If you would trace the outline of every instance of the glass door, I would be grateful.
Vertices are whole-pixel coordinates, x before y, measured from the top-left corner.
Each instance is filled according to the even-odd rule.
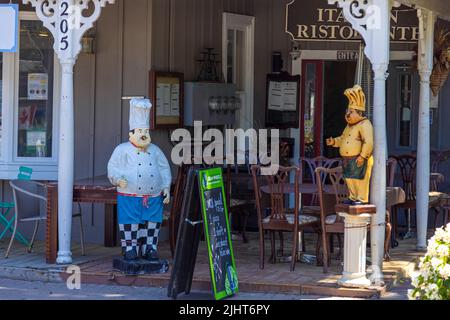
[[[300,125],[300,154],[305,157],[312,158],[321,155],[322,115],[322,102],[323,61],[319,60],[304,60],[302,63],[302,79]]]

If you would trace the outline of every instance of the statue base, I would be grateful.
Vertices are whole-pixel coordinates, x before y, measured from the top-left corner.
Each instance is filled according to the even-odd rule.
[[[169,268],[169,262],[166,260],[160,260],[155,262],[151,262],[147,260],[141,259],[130,261],[124,260],[122,256],[121,258],[113,258],[113,269],[122,272],[123,274],[130,275],[153,274],[167,273]]]

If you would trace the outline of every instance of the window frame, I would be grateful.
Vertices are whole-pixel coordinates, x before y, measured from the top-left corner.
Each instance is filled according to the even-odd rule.
[[[18,170],[20,166],[26,166],[33,169],[33,179],[42,180],[56,180],[58,171],[59,133],[59,112],[61,76],[61,68],[56,53],[54,54],[53,87],[52,144],[52,156],[44,158],[34,157],[18,157],[18,126],[19,92],[19,64],[21,43],[19,38],[17,52],[7,52],[3,53],[2,110],[2,133],[0,163],[0,179],[13,179],[17,177]],[[19,23],[25,20],[40,21],[35,12],[19,12]]]
[[[413,124],[416,123],[416,107],[414,97],[415,93],[414,84],[414,72],[409,69],[406,70],[402,70],[397,73],[396,86],[397,90],[396,99],[396,108],[395,137],[395,145],[396,149],[402,151],[406,152],[411,151],[415,149],[416,133],[416,126]],[[401,130],[400,126],[400,122],[402,118],[402,95],[401,80],[403,75],[409,75],[411,81],[410,98],[411,106],[410,132],[410,136],[409,138],[410,142],[409,146],[402,146],[400,143]]]

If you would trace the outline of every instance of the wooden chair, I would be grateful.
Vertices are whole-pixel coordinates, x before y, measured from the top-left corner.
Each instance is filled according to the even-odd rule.
[[[386,213],[386,227],[385,232],[384,253],[384,257],[386,260],[390,260],[389,250],[391,246],[394,247],[391,241],[392,235],[391,237],[392,231],[392,223],[391,216],[392,208],[387,208]],[[397,161],[394,157],[389,157],[386,164],[386,187],[394,187],[395,183],[395,178],[397,167]]]
[[[446,194],[441,200],[441,206],[443,213],[443,226],[446,226],[449,222],[450,224],[450,194]]]
[[[319,178],[316,178],[316,174],[315,171],[317,167],[327,168],[327,169],[336,167],[341,166],[342,159],[338,158],[328,158],[323,156],[319,156],[314,158],[300,157],[299,161],[299,165],[302,169],[301,182],[309,182],[316,185]],[[317,194],[313,194],[310,200],[309,205],[304,206],[301,202],[301,209],[304,214],[320,216],[320,209],[319,202]],[[330,237],[330,244],[331,252],[334,253],[334,238],[332,234]],[[325,182],[326,174],[322,174],[320,178],[324,184]],[[304,233],[302,233],[302,245],[304,245]],[[306,170],[309,174],[304,174]]]
[[[335,205],[342,202],[348,198],[348,192],[342,172],[342,167],[330,168],[319,167],[315,169],[316,180],[318,183],[318,194],[320,209],[321,241],[318,241],[316,254],[318,259],[320,256],[320,248],[322,245],[323,257],[322,261],[323,267],[323,272],[327,273],[330,260],[329,238],[334,234],[339,234],[338,240],[344,232],[344,224],[343,220],[335,211]],[[324,189],[325,182],[328,178],[331,182],[333,193],[326,193]],[[342,251],[340,243],[339,257],[341,257]]]
[[[408,227],[407,233],[405,237],[409,236],[411,232],[411,211],[416,209],[416,155],[411,155],[407,154],[393,157],[397,162],[401,174],[402,186],[406,196],[406,202],[394,206],[392,214],[393,226],[396,237],[398,236],[398,230],[397,215],[398,209],[402,209],[406,210],[407,227]],[[434,209],[436,216],[439,212],[438,208],[440,204],[440,199],[433,196],[430,192],[429,208]]]
[[[450,158],[450,150],[445,150],[440,152],[433,160],[431,164],[430,189],[431,191],[440,192],[440,184],[445,181],[445,176],[441,172],[442,168],[441,167],[443,163],[447,162]],[[449,215],[449,196],[443,196],[441,203],[441,207],[443,215],[443,225],[446,225]],[[434,224],[433,224],[436,229],[437,225],[437,213],[434,220]]]
[[[238,175],[243,175],[244,181],[245,181],[247,176],[249,182],[252,179],[251,172],[249,171],[239,173],[239,171],[235,169],[235,174],[233,175],[233,171],[231,165],[226,165],[226,170],[224,175],[225,183],[227,204],[230,224],[230,228],[232,228],[232,222],[233,218],[239,218],[239,225],[240,229],[239,232],[241,233],[243,242],[247,244],[248,240],[246,234],[246,230],[248,218],[250,214],[250,211],[254,209],[255,205],[255,199],[254,201],[253,191],[249,190],[247,191],[234,192],[233,187],[234,186],[241,181],[239,176],[239,181],[233,184],[233,177],[238,177]]]
[[[318,232],[319,224],[319,219],[314,216],[309,216],[300,214],[299,197],[299,186],[301,169],[297,167],[284,167],[280,166],[277,172],[272,175],[261,175],[262,166],[257,165],[253,165],[251,169],[253,181],[258,219],[259,229],[260,261],[260,269],[264,268],[265,247],[264,238],[265,231],[269,231],[271,236],[271,259],[274,263],[276,259],[275,248],[275,231],[281,231],[292,232],[292,256],[290,270],[294,271],[297,258],[298,233],[306,227],[314,227]],[[285,199],[289,194],[285,189],[288,182],[290,174],[294,174],[294,193],[295,197],[294,212],[288,210],[285,206]],[[262,196],[261,185],[261,181],[265,182],[269,190],[270,204],[268,216],[263,215]]]

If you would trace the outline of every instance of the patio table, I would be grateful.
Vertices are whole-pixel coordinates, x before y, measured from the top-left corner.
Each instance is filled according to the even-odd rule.
[[[73,201],[83,203],[103,203],[105,206],[105,213],[104,218],[105,224],[104,247],[113,247],[117,245],[118,234],[117,225],[117,211],[116,188],[112,186],[105,174],[104,176],[78,180],[74,182],[73,193]],[[58,244],[58,187],[57,182],[46,183],[47,189],[47,212],[46,253],[46,262],[50,264],[56,263]]]

